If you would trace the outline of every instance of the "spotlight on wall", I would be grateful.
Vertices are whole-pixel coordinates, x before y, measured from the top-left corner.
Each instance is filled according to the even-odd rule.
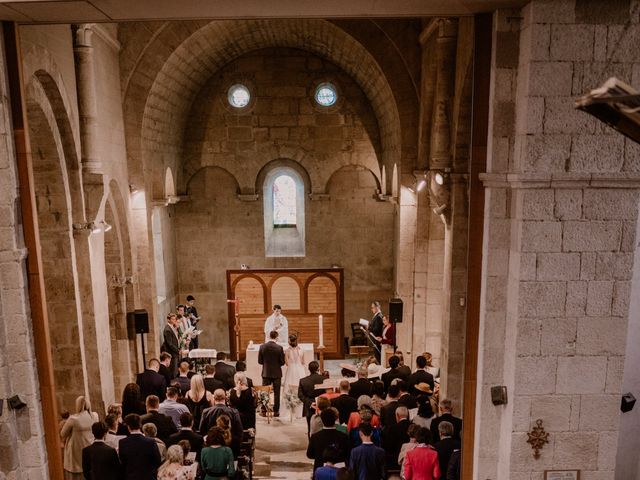
[[[424,178],[419,179],[416,189],[418,192],[422,191],[427,184],[426,178],[422,177]]]
[[[636,399],[633,394],[629,393],[627,393],[622,396],[621,405],[621,410],[623,413],[627,413],[633,409],[636,402]]]
[[[441,186],[444,184],[444,177],[442,173],[440,172],[435,172],[434,177],[435,183]]]
[[[111,230],[112,228],[111,224],[106,223],[104,220],[100,222],[101,227],[104,232],[107,232]]]
[[[102,230],[100,226],[95,224],[94,222],[86,222],[84,223],[76,223],[72,224],[72,227],[74,231],[82,231],[87,230],[91,232],[92,233],[97,233],[101,231]]]
[[[247,264],[243,264],[245,263],[241,264],[240,268],[242,269],[240,270],[249,270],[250,268],[251,267]]]
[[[15,395],[7,399],[8,405],[11,410],[20,410],[25,407],[26,407],[26,405],[18,395]]]

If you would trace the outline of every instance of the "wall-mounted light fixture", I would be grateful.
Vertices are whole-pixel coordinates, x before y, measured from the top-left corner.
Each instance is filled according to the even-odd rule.
[[[72,226],[73,230],[79,232],[84,231],[88,231],[91,233],[97,233],[103,230],[102,229],[99,225],[97,225],[93,222],[85,222],[83,223],[74,223]]]

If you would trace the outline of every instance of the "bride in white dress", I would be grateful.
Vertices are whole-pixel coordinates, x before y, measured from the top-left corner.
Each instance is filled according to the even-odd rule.
[[[285,353],[285,359],[286,371],[283,381],[283,385],[286,399],[287,394],[297,397],[298,388],[300,379],[307,375],[303,361],[303,355],[295,335],[289,335],[289,347]],[[300,417],[302,409],[300,404],[290,412],[293,417]],[[290,408],[287,404],[286,409]]]

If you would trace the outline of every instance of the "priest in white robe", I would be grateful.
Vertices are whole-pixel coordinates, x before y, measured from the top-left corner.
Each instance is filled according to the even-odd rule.
[[[278,332],[277,342],[282,342],[287,343],[289,335],[288,330],[288,322],[286,317],[282,314],[282,310],[280,305],[277,304],[273,306],[273,313],[266,319],[264,327],[265,339],[265,343],[269,341],[270,337],[269,336],[270,332],[274,330]]]

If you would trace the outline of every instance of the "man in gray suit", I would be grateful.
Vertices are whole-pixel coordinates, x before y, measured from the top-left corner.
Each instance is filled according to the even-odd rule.
[[[282,367],[285,363],[284,351],[282,347],[275,342],[278,337],[278,332],[274,330],[269,333],[270,340],[262,345],[259,350],[258,363],[263,366],[262,373],[262,385],[273,385],[274,393],[274,416],[279,416],[280,402],[280,394],[282,371]]]

